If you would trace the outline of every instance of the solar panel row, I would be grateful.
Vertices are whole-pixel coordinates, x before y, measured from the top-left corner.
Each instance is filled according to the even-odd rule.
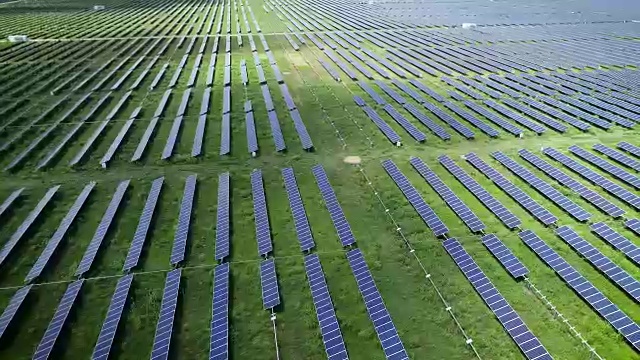
[[[623,165],[636,171],[640,171],[640,162],[622,153],[601,144],[593,144],[593,149],[602,154],[605,155],[618,163]]]
[[[603,170],[614,177],[635,188],[636,189],[640,189],[640,178],[627,172],[616,166],[598,157],[576,145],[572,145],[567,149],[573,154],[595,166]]]
[[[444,128],[443,128],[438,124],[434,122],[428,117],[417,109],[413,104],[408,103],[402,106],[413,116],[434,133],[438,137],[443,140],[449,140],[451,137]]]
[[[185,256],[186,244],[188,239],[189,227],[193,203],[194,196],[196,188],[197,175],[193,174],[186,178],[183,195],[179,215],[178,222],[175,233],[170,260],[170,265],[175,265],[184,260]]]
[[[228,359],[229,354],[228,337],[229,339],[228,323],[229,301],[229,277],[230,267],[229,263],[224,263],[215,267],[214,272],[214,279],[212,303],[212,315],[210,327],[210,345],[209,360],[219,360]]]
[[[352,232],[349,224],[339,203],[335,193],[330,183],[322,165],[315,165],[312,169],[317,185],[320,190],[323,200],[331,218],[340,240],[343,246],[348,246],[354,244],[356,240]]]
[[[260,275],[262,291],[262,296],[264,309],[272,309],[280,304],[280,299],[277,280],[277,277],[275,269],[275,260],[272,258],[261,262],[260,267]]]
[[[419,130],[412,124],[390,104],[387,104],[382,108],[399,124],[417,141],[422,142],[426,140],[426,135]]]
[[[104,321],[91,357],[94,360],[108,360],[111,349],[126,302],[133,279],[133,274],[122,276],[117,282],[115,290],[112,296],[110,304]]]
[[[13,294],[8,304],[0,316],[0,340],[5,332],[9,327],[13,319],[29,293],[33,285],[28,285],[21,288]]]
[[[635,156],[635,157],[640,158],[640,147],[638,147],[627,142],[621,142],[617,144],[617,147]]]
[[[303,204],[294,173],[292,168],[284,168],[282,173],[291,211],[293,217],[297,235],[301,250],[302,251],[310,251],[315,245],[308,221],[306,212]]]
[[[493,128],[469,113],[463,110],[456,105],[450,102],[445,102],[443,105],[468,122],[479,129],[486,134],[491,137],[497,137],[499,134],[499,132]]]
[[[640,247],[639,247],[606,224],[601,222],[590,225],[591,230],[608,243],[620,251],[624,253],[627,257],[638,265],[640,265]]]
[[[625,226],[631,230],[637,235],[640,236],[640,220],[638,219],[630,219],[625,222]]]
[[[150,358],[151,360],[164,359],[168,359],[173,327],[174,318],[176,311],[178,300],[181,276],[181,269],[177,268],[167,273],[160,309],[160,313],[158,319],[152,348]]]
[[[251,181],[253,200],[254,217],[258,255],[260,256],[265,255],[272,251],[272,242],[265,195],[262,175],[261,170],[256,169],[251,174]]]
[[[21,194],[24,190],[26,188],[21,188],[19,189],[14,191],[6,198],[5,199],[1,205],[0,203],[0,217],[9,209],[14,202]]]
[[[528,270],[521,262],[502,242],[495,234],[489,234],[482,237],[482,241],[485,246],[498,260],[514,279],[526,276],[529,272]]]
[[[518,136],[524,132],[521,129],[499,117],[493,113],[489,112],[483,107],[469,100],[465,100],[464,105],[478,114],[484,117],[495,124],[512,134]]]

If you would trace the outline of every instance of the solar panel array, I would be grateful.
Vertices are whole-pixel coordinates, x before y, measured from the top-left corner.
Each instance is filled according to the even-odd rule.
[[[340,240],[343,246],[348,246],[354,244],[356,240],[352,232],[349,224],[339,203],[334,191],[322,166],[321,165],[317,165],[312,168],[312,171],[326,207],[329,213]]]
[[[20,189],[14,191],[4,200],[2,204],[0,204],[0,217],[9,209],[14,202],[21,194],[24,190],[24,188],[20,188]]]
[[[450,231],[447,227],[432,209],[424,200],[415,188],[406,177],[391,160],[384,160],[381,164],[391,178],[427,225],[433,232],[435,236],[441,236],[446,234]]]
[[[509,304],[458,241],[454,238],[448,238],[442,244],[445,249],[452,258],[471,284],[498,319],[509,335],[528,359],[552,359],[551,355],[533,333],[532,333],[516,311]]]
[[[638,265],[640,265],[640,247],[639,247],[606,224],[602,222],[591,224],[591,230],[608,243],[620,251],[624,253],[627,257]]]
[[[487,227],[466,204],[436,175],[422,160],[416,157],[411,157],[410,162],[411,164],[429,184],[443,199],[447,204],[458,216],[472,232],[478,232],[483,230]]]
[[[578,194],[584,199],[610,216],[617,217],[624,215],[625,211],[602,196],[597,192],[590,189],[572,178],[565,173],[527,150],[522,149],[518,152],[521,157],[540,170],[563,185],[569,188]]]
[[[317,254],[310,254],[304,257],[305,268],[318,321],[323,342],[328,359],[348,359],[347,353],[340,327],[336,316],[334,306],[326,282],[319,258]]]
[[[139,219],[134,236],[129,249],[122,269],[124,272],[128,272],[137,265],[143,248],[155,209],[160,193],[164,181],[164,177],[159,177],[153,181],[142,212]]]
[[[96,182],[91,182],[85,186],[74,202],[61,222],[57,229],[47,243],[44,249],[34,264],[25,278],[25,282],[29,282],[39,277],[68,230],[71,226],[74,220],[89,196],[95,186]]]
[[[611,175],[636,189],[640,189],[640,178],[629,173],[614,165],[598,157],[579,147],[574,144],[567,149],[572,153],[576,155],[582,159],[603,170]]]
[[[176,311],[178,300],[181,276],[181,269],[177,268],[167,273],[160,309],[160,313],[158,319],[152,348],[150,358],[151,360],[162,359],[168,359],[172,333],[174,318]]]
[[[258,144],[256,132],[256,128],[255,124],[252,104],[250,100],[245,102],[245,121],[247,144],[249,153],[253,154],[258,151]]]
[[[487,234],[482,237],[482,241],[485,246],[498,260],[515,280],[526,275],[530,272],[521,262],[502,242],[495,234]]]
[[[218,182],[218,195],[216,227],[215,258],[217,260],[221,260],[230,255],[230,175],[227,171],[219,175]]]
[[[193,203],[194,195],[196,187],[197,175],[194,174],[187,177],[183,194],[179,216],[174,238],[170,260],[170,264],[173,265],[177,264],[184,260],[185,256],[186,244],[188,239],[189,227]]]
[[[32,358],[35,360],[42,360],[47,359],[50,355],[70,312],[73,305],[79,293],[84,282],[84,280],[80,279],[69,284],[59,303],[57,308]]]
[[[640,171],[640,162],[622,153],[601,144],[593,144],[593,149],[603,154],[617,162],[623,165],[636,171]]]
[[[547,225],[551,224],[557,221],[557,217],[555,216],[528,195],[518,187],[514,185],[502,175],[494,169],[488,165],[476,155],[474,153],[465,154],[465,159],[495,183],[499,187],[515,200],[524,208],[528,210],[532,215],[544,224]]]
[[[617,147],[633,155],[638,158],[640,158],[640,147],[631,144],[627,142],[621,142],[617,144]]]
[[[0,265],[2,265],[14,248],[38,217],[43,210],[53,197],[61,185],[57,185],[48,189],[48,190],[38,203],[8,240],[5,243],[0,251]]]
[[[612,302],[599,290],[570,265],[531,230],[527,230],[520,233],[519,235],[523,242],[530,248],[549,266],[582,298],[621,334],[637,351],[640,350],[640,326],[636,323]]]
[[[215,267],[214,272],[214,279],[212,303],[212,315],[210,329],[210,347],[209,360],[227,359],[229,356],[229,330],[228,326],[229,320],[229,275],[230,267],[229,263],[224,263]]]
[[[364,106],[360,108],[365,112],[365,113],[374,123],[379,129],[387,138],[390,142],[397,145],[400,144],[401,139],[399,135],[379,116],[375,110],[368,106]]]
[[[638,219],[630,219],[625,222],[625,226],[631,230],[637,235],[640,236],[640,220]]]
[[[557,205],[579,221],[587,221],[592,215],[574,202],[568,199],[567,197],[527,169],[499,151],[491,153],[493,157],[510,170],[517,176],[535,188],[539,193],[548,198]]]
[[[254,218],[255,224],[258,255],[262,256],[267,254],[273,250],[271,236],[271,232],[269,222],[263,183],[262,174],[261,170],[254,170],[251,174],[251,182],[253,198]]]
[[[504,225],[511,229],[518,227],[522,221],[518,218],[494,197],[452,160],[443,154],[438,159],[440,163],[479,200],[495,215],[497,216]]]
[[[400,338],[378,290],[360,249],[353,249],[346,253],[347,258],[355,278],[369,315],[385,354],[387,358],[398,359],[409,359],[408,355]]]
[[[390,104],[386,104],[383,108],[388,115],[390,116],[408,132],[412,138],[413,138],[417,141],[422,142],[426,140],[426,136],[412,124]]]
[[[14,294],[0,316],[0,340],[7,329],[29,293],[33,285],[28,285],[21,288],[17,291]]]
[[[293,216],[297,237],[302,251],[310,251],[315,245],[309,224],[306,212],[303,204],[294,173],[292,168],[284,168],[282,173],[291,211]]]
[[[260,267],[260,273],[262,292],[262,296],[264,309],[272,309],[280,304],[280,299],[277,280],[277,277],[275,269],[275,260],[272,258],[261,262]]]
[[[118,281],[115,290],[112,296],[111,301],[91,358],[97,360],[108,360],[111,349],[126,302],[133,279],[133,274],[122,276]]]

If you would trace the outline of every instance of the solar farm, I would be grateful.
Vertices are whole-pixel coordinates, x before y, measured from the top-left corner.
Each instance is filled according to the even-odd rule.
[[[0,0],[0,359],[539,359],[640,359],[640,3],[627,0],[566,1],[214,0],[108,0],[97,3],[78,0]]]

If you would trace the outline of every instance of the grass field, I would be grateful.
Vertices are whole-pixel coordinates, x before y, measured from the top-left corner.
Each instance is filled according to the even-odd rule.
[[[2,266],[0,273],[0,308],[5,308],[86,183],[98,182],[6,333],[0,339],[0,359],[27,359],[34,353],[120,181],[132,179],[129,186],[52,353],[51,358],[76,359],[88,357],[94,347],[153,180],[163,175],[165,180],[110,356],[114,359],[138,359],[150,356],[179,212],[186,177],[197,173],[197,183],[171,343],[170,356],[176,359],[208,359],[216,229],[218,175],[229,171],[231,178],[231,255],[224,261],[231,263],[229,357],[235,359],[276,359],[273,324],[262,303],[250,177],[252,169],[262,169],[281,301],[276,313],[277,348],[281,359],[323,359],[326,355],[281,172],[282,168],[293,167],[328,286],[350,359],[385,358],[341,244],[311,170],[317,163],[323,165],[404,345],[411,359],[519,359],[523,354],[441,245],[381,166],[380,161],[391,158],[449,228],[448,237],[456,237],[555,359],[587,359],[591,353],[569,329],[572,325],[603,359],[639,359],[639,353],[529,249],[436,160],[446,154],[523,221],[520,228],[533,230],[633,320],[640,321],[639,304],[583,258],[487,178],[460,157],[472,151],[559,218],[558,225],[568,225],[636,279],[640,278],[639,266],[590,232],[589,224],[578,222],[490,156],[496,150],[513,158],[593,215],[588,223],[603,221],[637,244],[639,240],[619,219],[614,219],[519,158],[518,149],[531,150],[625,210],[628,218],[638,218],[638,211],[540,153],[541,147],[552,147],[564,153],[574,143],[588,149],[597,142],[613,147],[622,139],[639,146],[640,130],[615,126],[606,131],[593,127],[585,133],[571,126],[564,134],[549,129],[538,137],[528,130],[521,139],[503,132],[494,140],[473,127],[476,137],[468,141],[432,115],[433,121],[448,129],[452,140],[442,141],[422,126],[428,138],[424,144],[413,141],[360,87],[346,76],[336,83],[317,60],[331,61],[309,40],[296,52],[280,33],[287,30],[284,21],[262,7],[275,3],[252,0],[236,4],[252,9],[315,146],[312,152],[303,150],[253,22],[249,20],[287,147],[286,152],[276,152],[243,18],[230,2],[223,13],[204,10],[209,1],[147,2],[108,1],[105,13],[85,11],[94,3],[61,0],[51,4],[29,0],[0,7],[0,36],[23,32],[38,41],[25,45],[0,42],[0,63],[0,88],[11,95],[0,95],[0,112],[24,97],[27,103],[0,116],[0,140],[3,144],[28,129],[0,155],[0,168],[9,165],[86,93],[91,99],[69,118],[64,118],[14,170],[0,173],[0,200],[24,186],[24,194],[0,219],[0,247],[5,244],[50,186],[63,185]],[[485,233],[495,233],[529,270],[528,279],[569,323],[562,322],[525,280],[515,281],[424,179],[408,163],[411,156],[420,157],[486,225]],[[191,156],[215,33],[207,40],[192,28],[212,20],[214,30],[231,8],[231,155],[220,156],[225,36],[221,34],[202,156]],[[198,36],[190,56],[141,161],[129,162],[192,38],[177,46],[183,35]],[[67,136],[113,84],[141,55],[135,54],[121,67],[117,66],[138,45],[142,51],[152,48],[119,89],[111,90],[110,102],[87,120],[44,170],[34,170],[40,160]],[[200,71],[170,160],[159,160],[202,41],[207,41]],[[167,49],[78,165],[67,166],[165,43]],[[363,97],[403,138],[403,147],[393,146],[353,101],[354,94]],[[143,109],[105,170],[99,162],[136,106]],[[247,151],[244,100],[252,100],[260,150],[255,158]],[[461,105],[446,94],[454,88],[425,73],[419,81],[454,103]],[[29,128],[32,121],[66,95],[66,104]],[[54,96],[48,91],[81,69],[83,74]],[[149,86],[164,63],[170,65],[159,86],[149,91]],[[245,88],[240,81],[240,60],[247,60],[249,83]],[[71,89],[107,62],[101,73],[78,90]],[[244,30],[243,47],[236,44],[236,17]],[[92,57],[72,55],[86,47],[102,50]],[[110,70],[115,75],[100,89],[90,90]],[[347,156],[361,156],[362,163],[355,167],[342,161]],[[46,54],[67,45],[68,56]],[[57,74],[62,75],[46,88],[32,92]],[[421,126],[404,108],[395,106],[412,123]],[[367,41],[362,45],[382,54],[386,51]],[[177,32],[169,27],[184,22],[188,26]],[[565,71],[578,73],[595,71],[576,67]],[[611,177],[625,189],[637,194],[637,190]],[[391,104],[394,100],[369,82]],[[443,111],[464,123],[462,119],[442,106]],[[473,340],[469,347],[461,329]],[[114,58],[115,54],[133,43],[132,47]],[[328,12],[325,20],[339,21]],[[390,82],[374,72],[374,79]],[[603,70],[621,67],[603,64]],[[19,53],[27,45],[32,53]],[[581,162],[604,176],[603,171]]]

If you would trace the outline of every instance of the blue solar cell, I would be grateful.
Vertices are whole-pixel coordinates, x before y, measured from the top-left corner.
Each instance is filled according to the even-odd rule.
[[[560,192],[534,174],[526,168],[502,153],[500,151],[491,153],[493,157],[517,176],[526,182],[538,191],[542,195],[546,197],[579,221],[585,221],[590,219],[592,215],[574,202],[570,200]]]
[[[105,360],[109,358],[109,354],[115,337],[119,322],[121,318],[127,299],[130,288],[133,278],[133,274],[122,276],[118,281],[114,292],[104,321],[94,349],[91,358],[97,360]]]
[[[495,234],[489,234],[482,237],[482,241],[485,246],[498,260],[514,279],[526,276],[529,272],[528,270],[521,262],[502,242]]]
[[[513,108],[544,124],[557,131],[562,133],[566,131],[567,127],[548,117],[520,103],[510,99],[502,99],[503,103]]]
[[[458,241],[454,238],[448,238],[442,244],[445,249],[452,258],[476,291],[501,323],[505,330],[522,351],[527,359],[552,359],[547,350],[529,329],[516,311],[509,304]]]
[[[608,129],[612,126],[609,122],[589,114],[574,107],[569,106],[565,103],[549,97],[543,96],[539,96],[538,99],[547,104],[554,107],[559,109],[567,113],[583,120],[591,124],[603,129]]]
[[[397,87],[412,98],[417,102],[421,104],[425,102],[425,99],[419,94],[410,87],[404,83],[396,79],[392,79],[391,82]]]
[[[379,80],[374,80],[374,81],[383,91],[395,101],[400,104],[404,104],[407,103],[406,99],[399,94],[388,85],[385,83]]]
[[[175,233],[170,260],[170,264],[173,265],[177,264],[184,260],[185,256],[186,242],[187,244],[192,209],[195,191],[196,187],[197,175],[193,174],[186,178],[183,195],[179,215],[178,222]]]
[[[391,160],[382,160],[382,166],[417,212],[430,229],[432,230],[435,236],[441,236],[446,234],[450,231],[447,227],[432,209],[424,200],[415,188],[406,177]]]
[[[260,170],[256,169],[251,174],[251,180],[253,200],[254,216],[257,243],[259,256],[265,255],[272,251],[272,243],[267,209],[263,183],[262,174]]]
[[[603,222],[599,222],[591,225],[591,230],[608,243],[623,253],[632,261],[638,265],[640,265],[640,248],[636,245]]]
[[[305,268],[314,304],[322,338],[328,359],[348,359],[348,356],[334,308],[323,271],[317,254],[311,254],[304,257]]]
[[[113,220],[115,214],[122,200],[131,180],[126,180],[121,182],[120,182],[97,228],[92,239],[89,244],[75,272],[75,276],[81,276],[89,270],[96,256],[101,244],[105,237]]]
[[[215,260],[221,260],[228,256],[230,251],[230,204],[229,200],[230,194],[230,176],[228,172],[219,175],[218,188],[217,218],[216,223],[216,231]]]
[[[627,128],[632,128],[637,124],[632,121],[613,114],[590,105],[586,103],[564,95],[557,98],[562,101],[570,104],[576,107],[588,112],[599,116],[605,119]]]
[[[521,220],[512,213],[501,203],[496,199],[452,160],[446,156],[443,155],[438,158],[439,162],[460,182],[493,213],[509,228],[512,229],[517,227],[521,224]]]
[[[154,180],[146,200],[144,208],[140,216],[138,224],[123,267],[123,271],[126,272],[132,269],[137,265],[150,225],[163,183],[165,177],[161,177]]]
[[[348,222],[344,214],[333,189],[323,168],[321,165],[317,165],[311,168],[326,206],[338,235],[339,238],[343,246],[349,246],[356,242]]]
[[[167,359],[169,354],[174,318],[178,301],[181,276],[181,269],[177,268],[167,273],[160,309],[160,314],[157,322],[153,345],[150,357],[151,360],[162,359]]]
[[[61,222],[57,229],[50,239],[40,255],[25,278],[25,282],[29,282],[39,277],[60,243],[89,196],[96,184],[95,182],[91,182],[85,186],[74,202]]]
[[[303,204],[294,173],[292,168],[286,168],[282,170],[282,174],[293,218],[300,247],[302,251],[310,251],[315,245],[309,224],[306,212]]]
[[[228,325],[229,297],[229,275],[230,267],[228,262],[215,267],[214,272],[214,279],[212,305],[212,315],[210,329],[210,347],[209,360],[227,359],[229,353],[228,340],[229,336]]]
[[[49,357],[64,325],[74,303],[79,293],[84,282],[82,278],[69,284],[59,303],[57,308],[32,358],[35,360],[44,360]]]
[[[0,340],[7,329],[31,289],[32,285],[28,285],[21,288],[13,295],[8,304],[0,316]]]
[[[506,108],[490,100],[485,100],[483,103],[499,113],[527,128],[539,135],[545,132],[546,130],[545,128],[535,123],[534,123],[518,114],[509,110]]]
[[[415,169],[440,196],[472,232],[478,232],[483,230],[487,227],[476,215],[446,184],[420,159],[416,157],[411,157],[410,162]]]
[[[378,290],[360,249],[349,250],[346,255],[368,312],[370,318],[373,324],[386,357],[389,359],[407,359],[409,358],[402,342],[383,301],[382,297]]]
[[[616,166],[587,151],[576,145],[572,145],[567,149],[573,154],[593,165],[603,170],[614,177],[635,188],[636,189],[640,189],[640,178],[627,172]]]
[[[582,298],[593,308],[623,336],[628,341],[632,344],[637,351],[640,350],[640,339],[637,339],[633,334],[640,332],[640,327],[584,277],[570,265],[531,230],[527,230],[520,233],[519,235],[523,242],[530,248],[549,266]]]
[[[262,292],[262,296],[264,309],[272,309],[280,304],[280,300],[277,281],[277,277],[275,269],[275,259],[269,259],[261,262],[260,267],[260,273]]]
[[[489,179],[517,202],[531,214],[545,225],[550,225],[558,220],[556,216],[555,216],[523,191],[508,180],[504,176],[484,162],[475,153],[470,153],[465,156],[466,160],[482,173],[486,175]]]

